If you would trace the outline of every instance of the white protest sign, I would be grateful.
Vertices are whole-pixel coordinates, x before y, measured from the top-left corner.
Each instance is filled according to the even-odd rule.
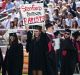
[[[23,18],[23,23],[26,24],[30,25],[33,24],[33,25],[37,24],[41,23],[39,24],[44,23],[44,8],[43,3],[33,3],[31,4],[25,4],[20,6],[21,13]]]

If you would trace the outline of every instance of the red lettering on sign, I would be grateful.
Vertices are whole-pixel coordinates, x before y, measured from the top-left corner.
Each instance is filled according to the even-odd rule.
[[[24,23],[30,24],[39,23],[44,21],[44,16],[38,16],[34,17],[24,18]]]
[[[28,23],[30,23],[28,24],[33,23],[33,18],[28,18]]]
[[[30,6],[24,6],[24,5],[19,8],[22,10],[24,11],[22,12],[30,11],[34,11],[38,10],[41,11],[42,9],[42,7],[37,5],[34,5],[34,4]]]

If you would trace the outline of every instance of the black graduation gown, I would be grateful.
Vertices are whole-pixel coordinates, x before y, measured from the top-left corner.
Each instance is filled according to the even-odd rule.
[[[44,74],[45,71],[46,60],[45,62],[46,59],[45,56],[46,52],[46,48],[48,48],[44,46],[46,46],[45,38],[45,34],[43,33],[41,33],[40,37],[37,41],[36,38],[32,39],[32,35],[31,32],[28,32],[27,35],[27,40],[26,49],[28,53],[29,51],[29,65],[28,69],[29,67],[28,71],[28,75],[32,75],[32,71],[35,70],[39,70],[43,71]]]
[[[62,43],[62,49],[61,53],[62,57],[61,66],[61,71],[60,75],[73,75],[75,66],[76,58],[76,50],[73,45],[72,41],[69,39],[65,39]]]
[[[49,43],[52,42],[53,38],[52,39],[52,35],[48,34],[46,34],[46,39],[47,43],[46,41],[47,45],[47,49],[46,58],[47,58],[46,63],[47,61],[46,66],[47,68],[46,69],[47,75],[58,75],[57,62],[56,63],[57,59],[56,61],[56,55],[54,49],[54,48],[51,43],[51,50],[49,49],[50,47],[49,48]],[[50,51],[49,52],[49,50],[50,50]]]
[[[22,75],[23,63],[23,48],[22,44],[15,43],[14,45],[13,43],[7,51],[6,56],[6,63],[8,74],[9,75]]]

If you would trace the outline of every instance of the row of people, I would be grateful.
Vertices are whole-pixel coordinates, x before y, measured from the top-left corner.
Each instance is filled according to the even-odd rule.
[[[73,33],[73,37],[75,38],[71,38],[71,31],[68,29],[66,29],[62,37],[61,37],[59,32],[54,32],[54,35],[53,33],[54,29],[52,24],[49,23],[45,25],[46,29],[46,33],[44,32],[42,32],[42,27],[40,26],[36,26],[34,33],[34,37],[31,32],[30,33],[28,26],[26,29],[27,33],[26,50],[29,54],[29,60],[28,75],[55,75],[53,74],[58,75],[58,71],[60,71],[60,75],[73,75],[75,68],[76,63],[79,62],[79,66],[80,64],[80,32],[77,32]],[[18,39],[16,33],[11,33],[9,39],[9,44],[7,48],[7,52],[6,53],[4,61],[1,56],[2,64],[2,73],[3,75],[7,73],[9,74],[7,75],[22,75],[23,63],[23,48],[22,44],[18,42]],[[55,46],[56,45],[55,41],[54,40],[55,38],[59,38],[60,43],[57,43],[57,45],[60,45],[60,48],[54,48]],[[58,70],[58,65],[60,66]]]

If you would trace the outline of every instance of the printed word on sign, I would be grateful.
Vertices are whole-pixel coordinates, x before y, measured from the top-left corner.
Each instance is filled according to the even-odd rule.
[[[24,23],[28,22],[26,23],[31,24],[37,23],[44,22],[44,16],[36,16],[36,17],[24,18],[23,22],[24,20]]]

